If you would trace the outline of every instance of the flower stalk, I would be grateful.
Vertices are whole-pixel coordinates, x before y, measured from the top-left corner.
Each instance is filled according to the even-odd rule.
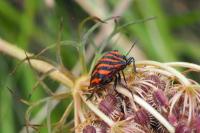
[[[136,62],[136,64],[140,65],[144,64],[142,65],[151,65],[159,67],[166,70],[175,76],[182,84],[186,86],[190,86],[191,84],[187,78],[182,74],[175,69],[166,65],[165,64],[154,61],[140,61]]]
[[[49,75],[52,79],[57,81],[70,88],[72,88],[73,84],[74,84],[72,79],[71,79],[61,72],[54,66],[53,65],[41,60],[35,59],[29,59],[29,63],[30,62],[32,67],[38,71],[44,73],[49,72],[47,71],[56,70],[52,72]],[[0,38],[0,52],[4,53],[15,58],[19,60],[23,60],[27,58],[27,56],[29,57],[33,56],[33,54],[26,52],[16,46],[5,41]],[[24,62],[28,64],[28,61],[26,61]]]
[[[102,112],[93,104],[91,103],[93,102],[87,101],[86,102],[86,97],[82,95],[81,94],[82,99],[84,102],[88,107],[91,111],[92,111],[98,116],[111,127],[114,125],[114,122],[109,118]]]

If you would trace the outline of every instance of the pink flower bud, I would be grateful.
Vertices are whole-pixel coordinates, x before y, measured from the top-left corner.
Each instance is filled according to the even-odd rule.
[[[83,129],[83,133],[96,133],[96,131],[95,127],[91,126],[92,125],[88,125]]]
[[[192,125],[196,132],[196,133],[200,133],[200,116],[197,117],[193,120]]]
[[[173,114],[172,114],[168,116],[168,121],[174,126],[178,125],[177,124],[177,119],[175,115]]]
[[[156,105],[157,104],[160,106],[164,106],[165,107],[169,105],[169,103],[168,98],[167,98],[162,90],[158,90],[154,92],[153,95]]]
[[[136,112],[135,113],[134,119],[135,121],[136,122],[141,125],[146,126],[149,124],[150,124],[150,120],[149,115],[144,109],[141,109]]]
[[[184,123],[179,123],[177,127],[176,128],[175,133],[192,133],[192,129],[189,127]]]
[[[121,110],[121,105],[118,99],[117,100],[117,96],[109,94],[108,95],[107,94],[103,100],[102,98],[102,100],[99,104],[99,109],[105,114],[114,120],[115,120],[115,121],[120,119],[124,116]]]

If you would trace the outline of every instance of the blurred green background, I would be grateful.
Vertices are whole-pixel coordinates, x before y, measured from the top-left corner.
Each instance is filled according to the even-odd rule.
[[[200,1],[192,0],[108,0],[49,0],[0,0],[0,38],[17,45],[25,50],[33,53],[37,53],[44,48],[57,42],[57,38],[61,31],[59,27],[62,17],[63,19],[63,25],[62,40],[73,40],[77,41],[79,39],[78,32],[78,26],[87,16],[96,16],[103,19],[113,16],[120,16],[118,24],[122,25],[134,20],[144,19],[152,16],[156,16],[156,19],[143,23],[130,26],[122,30],[121,34],[115,42],[118,43],[118,39],[123,37],[123,42],[128,42],[129,44],[120,43],[116,46],[123,51],[126,51],[131,45],[131,41],[134,39],[138,39],[137,48],[133,50],[136,60],[147,59],[165,62],[170,61],[185,61],[200,64]],[[0,133],[8,133],[23,132],[22,129],[25,123],[24,116],[27,106],[21,103],[8,91],[8,87],[13,90],[15,94],[21,98],[27,99],[28,94],[31,93],[31,89],[36,81],[37,83],[36,73],[27,65],[21,65],[13,76],[8,74],[15,68],[19,61],[1,53],[0,54]],[[78,53],[73,46],[64,46],[62,49],[62,59],[66,68],[72,70],[78,60]],[[101,27],[93,33],[91,37],[97,45],[105,39],[109,32],[109,28]],[[63,100],[53,112],[51,116],[52,121],[54,122],[58,121],[70,100]],[[34,101],[43,98],[48,95],[40,86],[34,92],[30,101]],[[45,53],[43,56],[56,62],[55,48]],[[53,92],[59,87],[58,83],[54,82],[47,78],[45,81],[50,87]],[[96,21],[90,21],[85,25],[84,29],[89,29]],[[86,48],[87,54],[94,53],[94,48],[89,48],[89,43]],[[47,132],[47,127],[43,126],[38,130],[41,132]],[[200,76],[194,74],[189,76],[196,78],[199,82]],[[73,113],[68,120],[69,121],[73,119]],[[38,112],[39,108],[36,108],[34,114]],[[106,49],[111,49],[114,47],[109,47]],[[37,125],[42,123],[33,123]]]

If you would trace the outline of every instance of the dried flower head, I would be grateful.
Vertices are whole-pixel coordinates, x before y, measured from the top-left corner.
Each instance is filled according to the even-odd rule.
[[[188,79],[174,68],[167,65],[161,63],[148,61],[140,63],[146,65],[137,65],[137,73],[133,73],[131,70],[133,66],[129,66],[124,70],[125,76],[125,80],[122,78],[116,89],[113,89],[114,82],[109,83],[106,87],[101,90],[102,94],[98,96],[97,100],[90,100],[93,104],[99,107],[95,109],[90,108],[98,118],[103,120],[104,122],[108,124],[106,131],[113,133],[145,133],[147,132],[152,133],[156,132],[165,133],[171,132],[169,133],[184,133],[197,132],[200,128],[200,117],[194,117],[199,116],[200,110],[200,93],[200,88],[198,83],[192,80]],[[85,131],[94,132],[94,127],[89,126],[85,127]],[[103,116],[101,112],[104,114]]]
[[[170,106],[170,114],[172,114],[175,110],[179,110],[179,115],[188,117],[187,118],[187,122],[189,125],[192,121],[192,117],[195,115],[198,115],[199,110],[198,106],[200,102],[200,91],[199,86],[195,85],[185,86],[180,85],[176,85],[171,89],[177,90],[175,91],[171,91],[174,95],[170,94],[173,97],[170,97],[170,102],[169,100]],[[170,93],[170,91],[168,92]]]

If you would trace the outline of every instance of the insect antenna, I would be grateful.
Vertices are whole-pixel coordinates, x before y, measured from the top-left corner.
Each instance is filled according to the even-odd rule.
[[[135,45],[137,41],[138,40],[134,41],[131,47],[127,53],[126,56],[128,56],[128,55],[131,51]]]

